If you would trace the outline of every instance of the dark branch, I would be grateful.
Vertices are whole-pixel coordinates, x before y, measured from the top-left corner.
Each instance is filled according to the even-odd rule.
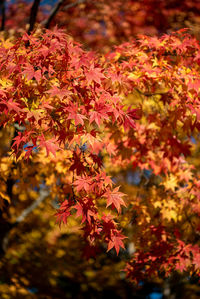
[[[50,24],[58,11],[60,7],[64,1],[65,0],[59,0],[53,8],[50,13],[49,18],[42,22],[42,24],[43,26],[48,29],[50,26]],[[68,9],[73,7],[86,1],[87,0],[79,0],[73,3],[67,4],[69,5],[64,6],[63,10],[68,10]]]
[[[1,26],[0,31],[3,31],[5,27],[5,0],[1,0],[0,2],[1,12],[2,19],[1,22]]]
[[[43,24],[45,28],[48,29],[50,25],[50,24],[58,11],[60,7],[64,1],[65,0],[59,0],[55,5],[51,11],[49,16],[48,19],[43,22],[42,21],[42,26]]]
[[[32,33],[31,32],[34,28],[34,27],[36,20],[38,9],[40,2],[40,0],[34,0],[31,10],[30,18],[29,23],[29,25],[28,34]]]

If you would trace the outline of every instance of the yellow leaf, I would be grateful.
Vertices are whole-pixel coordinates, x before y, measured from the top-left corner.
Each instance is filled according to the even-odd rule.
[[[171,175],[167,176],[165,182],[162,183],[164,186],[166,190],[172,190],[174,192],[176,187],[178,187],[178,184],[177,177],[173,176],[175,175],[169,174]]]
[[[177,214],[175,210],[165,209],[163,209],[162,212],[164,218],[170,221],[171,220],[177,221],[178,220],[177,218]]]

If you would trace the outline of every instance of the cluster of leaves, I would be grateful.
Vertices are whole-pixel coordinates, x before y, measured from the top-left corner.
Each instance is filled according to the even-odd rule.
[[[17,39],[1,39],[0,56],[1,84],[0,91],[1,95],[0,104],[1,111],[0,122],[4,128],[15,128],[16,135],[13,139],[9,156],[2,153],[1,161],[2,175],[1,208],[5,199],[9,201],[9,190],[5,182],[12,179],[16,182],[13,189],[17,195],[34,198],[30,188],[47,188],[50,193],[50,198],[58,201],[57,222],[66,224],[71,217],[80,217],[79,225],[86,245],[84,254],[88,257],[95,254],[100,244],[107,244],[108,251],[114,247],[118,255],[120,247],[124,248],[124,236],[116,221],[116,211],[122,227],[126,228],[127,235],[135,247],[136,252],[126,268],[129,279],[139,281],[150,275],[158,275],[161,271],[168,275],[172,270],[187,271],[199,274],[200,264],[200,249],[198,245],[200,223],[198,217],[200,212],[199,199],[199,170],[190,161],[190,157],[194,151],[193,139],[198,140],[200,125],[199,119],[200,83],[199,75],[200,67],[200,47],[198,42],[183,30],[160,38],[140,35],[136,40],[117,47],[109,54],[100,56],[92,52],[84,52],[79,44],[72,42],[71,38],[56,28],[54,30],[38,31],[30,35],[24,34]],[[126,173],[127,169],[138,172],[140,176],[140,184],[127,190],[122,173]],[[113,180],[120,184],[128,196],[124,200],[124,194],[114,185]],[[32,179],[26,180],[29,173],[33,174]],[[149,175],[145,178],[145,171],[149,170]]]
[[[44,35],[38,34],[30,36],[25,35],[16,42],[14,46],[7,43],[2,43],[1,54],[1,73],[2,77],[1,92],[1,125],[4,126],[15,123],[24,128],[23,131],[19,131],[12,144],[13,154],[17,159],[32,159],[41,148],[45,148],[48,157],[51,152],[55,157],[58,150],[63,164],[63,170],[58,178],[59,189],[70,189],[69,198],[62,201],[58,214],[58,221],[66,223],[68,217],[76,211],[76,216],[82,216],[85,238],[90,244],[99,239],[105,240],[108,244],[108,251],[114,246],[118,252],[124,237],[118,229],[112,215],[108,214],[104,215],[98,208],[102,201],[107,200],[107,207],[113,205],[120,213],[121,205],[125,205],[122,192],[118,192],[118,188],[112,189],[113,184],[109,176],[107,176],[103,168],[101,159],[98,155],[100,151],[108,146],[108,141],[102,140],[103,131],[111,131],[113,125],[131,130],[134,126],[134,115],[122,108],[121,97],[112,89],[110,77],[100,65],[99,58],[90,53],[85,53],[78,44],[74,44],[61,32],[56,30],[52,31],[47,31]],[[84,144],[87,150],[81,149]],[[58,163],[56,156],[54,163]]]
[[[110,139],[118,142],[117,157],[112,159],[112,166],[130,168],[138,169],[142,175],[147,169],[150,173],[145,182],[143,180],[137,190],[137,199],[133,198],[132,202],[133,206],[132,213],[136,218],[134,225],[135,229],[133,237],[134,244],[138,244],[140,249],[136,253],[133,260],[126,268],[128,276],[134,280],[142,280],[153,274],[155,275],[163,271],[168,275],[173,269],[182,271],[189,267],[192,272],[199,273],[199,249],[198,245],[199,233],[199,199],[197,193],[199,182],[199,170],[189,163],[189,158],[193,153],[193,147],[191,136],[197,141],[199,137],[199,83],[199,42],[184,32],[186,30],[180,30],[179,32],[159,38],[155,37],[140,36],[135,42],[124,44],[116,48],[116,52],[110,56],[113,64],[109,66],[114,75],[111,81],[119,81],[116,77],[120,78],[128,102],[142,108],[142,118],[136,122],[135,134],[116,131]],[[188,224],[190,228],[190,234],[188,234]]]

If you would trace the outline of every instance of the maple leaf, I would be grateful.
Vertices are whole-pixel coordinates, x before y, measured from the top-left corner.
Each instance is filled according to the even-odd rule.
[[[30,136],[36,132],[32,131],[28,131],[30,132],[25,131],[24,133],[20,132],[18,132],[18,135],[14,138],[12,139],[15,140],[12,146],[12,148],[16,154],[16,155],[20,155],[19,147],[20,149],[24,148],[29,147],[28,144]],[[32,139],[34,146],[33,144],[33,149],[36,146],[34,138],[32,136],[31,140]],[[24,145],[27,144],[27,146]]]
[[[65,88],[61,88],[63,89],[56,87],[58,86],[53,86],[47,91],[45,92],[47,93],[52,97],[56,96],[62,100],[63,100],[63,99],[65,96],[69,96],[71,93],[72,92]]]
[[[108,247],[107,252],[111,250],[114,247],[116,251],[117,255],[118,255],[120,248],[120,247],[124,249],[125,249],[124,244],[122,240],[123,240],[128,237],[126,237],[120,233],[117,234],[112,236],[108,243]]]
[[[98,104],[96,103],[95,107],[95,111],[91,111],[89,112],[90,118],[90,123],[94,122],[94,120],[99,127],[100,127],[101,121],[102,119],[109,120],[109,117],[107,113],[109,112],[109,107],[108,107],[102,103],[103,104]]]
[[[89,133],[84,133],[86,134],[82,135],[82,143],[86,143],[87,141],[88,147],[92,148],[93,153],[99,153],[100,149],[102,149],[102,142],[99,136],[96,136],[95,130],[93,130]]]
[[[126,208],[126,205],[123,199],[121,198],[126,195],[120,192],[118,192],[119,188],[120,187],[116,187],[116,188],[112,190],[114,191],[107,191],[104,195],[107,199],[107,206],[105,207],[111,206],[109,205],[113,205],[117,210],[119,214],[121,211],[121,205],[125,206]]]
[[[21,110],[21,108],[20,108],[18,103],[13,101],[12,99],[7,100],[9,101],[3,100],[2,99],[0,104],[4,104],[7,108],[7,111],[14,111],[18,113],[16,114],[19,114]]]
[[[70,207],[68,202],[66,199],[61,205],[58,211],[55,215],[56,217],[57,215],[57,221],[55,221],[59,223],[59,226],[61,226],[61,223],[67,224],[67,220],[68,218],[71,214],[71,207]]]
[[[174,192],[176,187],[178,187],[178,181],[177,177],[172,174],[170,174],[170,175],[166,177],[165,181],[162,183],[166,189],[167,190],[172,190]]]
[[[70,112],[70,114],[67,119],[74,119],[76,127],[78,124],[84,125],[84,119],[87,119],[85,116],[75,112]]]
[[[49,139],[50,140],[45,140],[45,138],[43,134],[38,138],[40,142],[39,148],[40,147],[45,147],[46,149],[47,156],[48,156],[50,151],[54,156],[56,156],[56,152],[59,148],[60,147],[56,144],[54,143],[57,142],[55,138]]]
[[[75,151],[73,154],[73,158],[71,158],[73,164],[70,166],[69,170],[73,170],[72,171],[76,170],[78,176],[82,171],[83,173],[85,170],[85,165],[84,167],[82,160],[81,162],[80,157]]]
[[[190,259],[189,259],[185,257],[178,256],[178,261],[175,266],[176,270],[179,270],[181,272],[186,271],[188,266],[190,265]]]
[[[78,112],[78,107],[77,103],[75,106],[72,102],[69,107],[64,108],[64,110],[69,112],[69,115],[67,119],[74,119],[76,127],[79,124],[84,125],[84,119],[87,119],[87,117],[79,113]]]
[[[24,67],[24,72],[23,70],[22,74],[26,75],[27,79],[28,80],[32,80],[34,78],[38,81],[40,80],[42,76],[41,74],[41,70],[35,70],[33,66],[32,65],[28,65]]]
[[[29,158],[33,151],[34,150],[37,148],[36,145],[29,145],[31,146],[27,146],[25,149],[26,153],[25,155],[25,159],[29,160]]]
[[[124,129],[127,130],[131,128],[135,129],[136,128],[135,121],[132,119],[133,118],[128,115],[125,115],[124,122]]]
[[[98,82],[96,83],[101,84],[101,79],[105,78],[105,77],[102,73],[102,72],[101,68],[96,68],[93,66],[91,66],[89,70],[90,71],[85,71],[85,75],[87,80],[88,80],[89,83],[93,81]]]
[[[81,215],[82,217],[82,223],[85,222],[86,218],[86,216],[84,214],[82,205],[79,203],[78,203],[74,206],[72,207],[77,210],[76,214],[76,218],[80,217]]]
[[[74,186],[75,185],[78,192],[83,189],[87,192],[89,191],[91,183],[92,183],[92,178],[83,177],[82,179],[82,177],[78,177],[76,181],[74,182]]]
[[[55,108],[51,105],[50,105],[48,101],[44,102],[38,107],[41,108],[45,108],[51,110],[52,110]]]
[[[88,197],[86,197],[82,199],[74,206],[72,207],[75,208],[77,210],[76,217],[82,216],[82,220],[81,223],[85,222],[87,219],[87,225],[91,226],[92,230],[94,227],[92,228],[93,225],[96,225],[95,222],[98,218],[96,209],[94,205],[93,199]],[[96,227],[95,231],[99,233],[101,230],[101,228],[99,226],[98,228]]]
[[[193,258],[193,263],[196,269],[196,270],[200,268],[200,253],[196,253]]]
[[[0,96],[5,98],[6,96],[6,91],[1,89],[0,90]]]
[[[113,182],[112,181],[110,176],[107,176],[107,174],[105,172],[101,171],[96,175],[95,179],[98,183],[100,188],[101,184],[103,186],[107,186],[105,187],[109,186],[112,187]]]
[[[89,112],[90,118],[90,124],[95,121],[98,126],[100,127],[102,117],[101,113],[100,113],[96,111],[91,111]]]
[[[138,120],[141,119],[142,114],[142,110],[137,108],[136,109],[132,109],[129,107],[127,111],[127,113],[130,118]]]
[[[15,140],[15,141],[12,146],[12,148],[15,148],[16,146],[16,152],[17,152],[22,142],[23,145],[26,141],[26,136],[24,136],[20,131],[17,136],[14,138],[12,139]]]

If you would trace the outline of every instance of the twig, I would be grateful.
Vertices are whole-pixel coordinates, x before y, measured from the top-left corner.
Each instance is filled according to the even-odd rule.
[[[76,202],[76,199],[74,189],[74,184],[73,186],[75,178],[74,177],[74,169],[73,171],[72,184],[72,198],[73,202]]]
[[[0,31],[3,31],[5,27],[5,0],[1,0],[0,2],[1,12],[2,19],[1,22],[1,26]]]
[[[79,0],[73,3],[68,4],[65,6],[64,6],[63,10],[65,11],[72,7],[73,7],[82,3],[86,2],[88,0]]]
[[[30,34],[34,27],[36,20],[38,9],[40,2],[40,0],[34,0],[31,10],[30,18],[29,23],[29,28],[27,33]]]
[[[50,25],[50,24],[58,11],[60,7],[64,1],[65,0],[59,0],[55,5],[51,11],[49,16],[48,19],[47,19],[41,23],[46,29],[48,29]],[[64,6],[63,10],[65,11],[68,10],[68,9],[73,7],[86,1],[87,0],[79,0],[73,3],[67,4],[69,5]]]

